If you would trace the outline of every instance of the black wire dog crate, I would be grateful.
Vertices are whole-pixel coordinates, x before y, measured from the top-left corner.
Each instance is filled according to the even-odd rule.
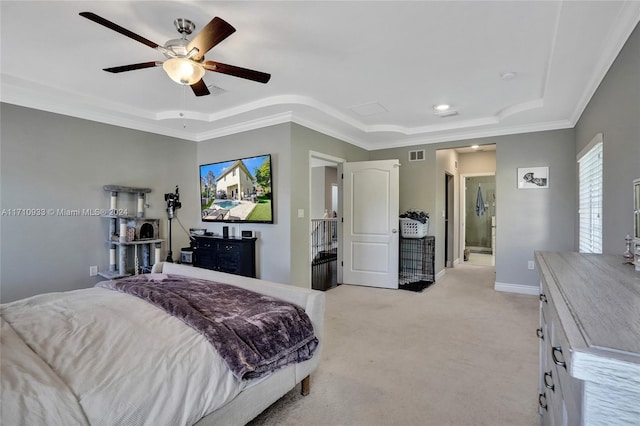
[[[400,237],[399,277],[399,286],[424,284],[423,288],[435,281],[434,265],[435,261],[435,236],[427,236],[420,238],[408,238]]]

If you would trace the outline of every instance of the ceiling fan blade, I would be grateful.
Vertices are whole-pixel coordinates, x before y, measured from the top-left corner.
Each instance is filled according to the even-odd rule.
[[[107,68],[102,69],[105,71],[113,73],[117,73],[135,70],[154,67],[162,64],[162,62],[153,61],[151,62],[147,62],[127,65]]]
[[[196,96],[202,96],[209,95],[210,93],[203,79],[200,79],[199,81],[191,85],[191,87],[193,91]]]
[[[267,83],[270,79],[271,75],[267,73],[248,69],[213,61],[206,61],[203,65],[207,70],[221,73],[262,83]]]
[[[187,44],[187,51],[190,51],[194,48],[198,48],[198,52],[192,59],[197,62],[201,61],[209,50],[236,31],[234,27],[219,17],[215,17]]]
[[[106,27],[121,34],[131,38],[150,47],[155,49],[159,47],[158,44],[128,30],[91,12],[80,12],[79,15]]]

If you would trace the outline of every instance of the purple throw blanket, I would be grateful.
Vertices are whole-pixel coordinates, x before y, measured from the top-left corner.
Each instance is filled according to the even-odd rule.
[[[169,274],[145,274],[121,279],[101,282],[95,286],[118,291],[139,297],[175,316],[202,334],[215,348],[239,380],[256,378],[289,364],[310,359],[318,344],[311,321],[303,309],[291,303],[227,284]]]

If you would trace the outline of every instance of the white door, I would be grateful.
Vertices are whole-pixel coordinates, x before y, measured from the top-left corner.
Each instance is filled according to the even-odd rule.
[[[398,289],[399,231],[399,160],[383,160],[365,162],[343,163],[343,266],[342,283],[349,284]]]

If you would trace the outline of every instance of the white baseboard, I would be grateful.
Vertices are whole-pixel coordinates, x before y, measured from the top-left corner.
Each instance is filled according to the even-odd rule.
[[[497,291],[515,293],[531,295],[539,295],[540,291],[538,286],[533,286],[518,284],[505,283],[495,282],[494,289]]]
[[[443,278],[446,273],[446,268],[443,268],[441,271],[436,274],[435,279],[436,282]]]

